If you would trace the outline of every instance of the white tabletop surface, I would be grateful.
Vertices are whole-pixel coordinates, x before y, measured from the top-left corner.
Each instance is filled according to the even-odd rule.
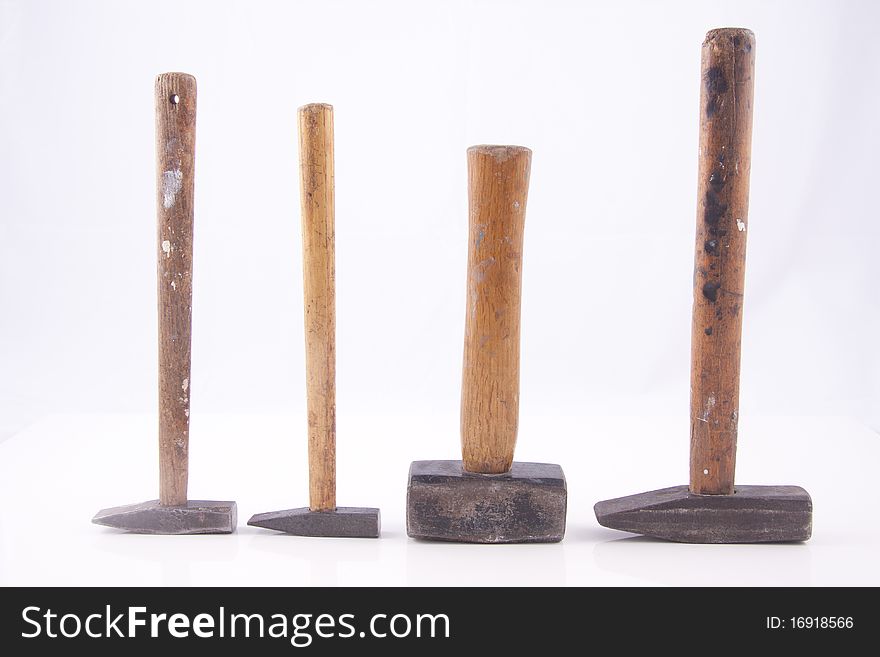
[[[244,525],[252,513],[307,505],[305,441],[301,418],[289,416],[195,415],[192,425],[190,497],[238,501],[240,527],[234,535],[177,537],[128,535],[89,523],[97,509],[156,498],[155,418],[147,415],[57,415],[46,417],[0,443],[0,585],[782,585],[878,585],[880,536],[874,468],[880,461],[880,436],[855,420],[836,417],[764,417],[742,419],[737,480],[743,483],[804,485],[814,500],[814,536],[806,544],[719,546],[680,545],[634,537],[597,526],[591,506],[601,499],[687,482],[687,417],[522,417],[517,459],[561,462],[570,488],[566,539],[560,544],[491,546],[416,542],[407,538],[404,524],[407,467],[412,459],[457,458],[457,421],[450,417],[341,417],[339,427],[339,505],[381,507],[381,539],[316,539],[284,536]]]

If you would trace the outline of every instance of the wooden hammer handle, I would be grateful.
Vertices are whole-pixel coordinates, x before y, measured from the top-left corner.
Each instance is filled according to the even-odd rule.
[[[468,151],[469,236],[466,318],[461,409],[461,439],[464,470],[471,472],[491,474],[506,473],[512,465],[518,427],[521,281],[523,234],[530,172],[531,150],[516,146],[484,146],[472,146]]]
[[[310,104],[299,109],[300,161],[307,390],[309,477],[310,508],[314,511],[327,511],[336,509],[335,452],[336,436],[335,399],[335,225],[333,122],[333,107],[326,104]]]
[[[702,80],[700,105],[699,174],[692,331],[690,491],[699,494],[733,494],[739,406],[740,356],[750,173],[755,38],[750,30],[727,28],[709,31],[702,47]]]
[[[187,501],[191,343],[193,206],[196,103],[196,81],[194,77],[181,73],[166,73],[158,76],[155,85],[157,176],[157,230],[159,345],[159,436],[160,458],[160,504],[168,506],[184,505]]]

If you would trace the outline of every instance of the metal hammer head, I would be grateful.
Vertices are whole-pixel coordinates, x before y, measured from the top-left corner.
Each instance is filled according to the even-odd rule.
[[[749,543],[807,541],[812,531],[812,501],[806,490],[797,486],[737,486],[733,495],[698,495],[690,493],[688,486],[677,486],[664,489],[598,502],[594,508],[598,522],[605,527],[678,542],[693,543]]]
[[[407,495],[407,534],[414,538],[444,541],[479,543],[524,543],[555,542],[562,540],[565,530],[567,495],[565,478],[560,465],[550,464],[514,462],[510,471],[499,475],[477,474],[464,471],[461,460],[417,461],[411,463]]]
[[[378,538],[380,531],[380,513],[378,508],[339,507],[331,511],[312,511],[309,507],[257,514],[250,518],[248,525],[271,529],[299,536],[357,538]]]
[[[143,503],[109,508],[98,512],[91,521],[96,524],[125,530],[132,533],[177,535],[198,534],[216,534],[233,533],[237,524],[237,510],[236,503],[232,501],[214,501],[190,500],[185,505],[175,506],[162,506],[157,499]]]

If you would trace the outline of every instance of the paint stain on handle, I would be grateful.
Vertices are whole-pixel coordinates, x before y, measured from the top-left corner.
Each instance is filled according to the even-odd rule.
[[[182,172],[180,168],[163,172],[162,181],[162,185],[163,205],[166,210],[174,206],[176,195],[180,192],[182,186]]]

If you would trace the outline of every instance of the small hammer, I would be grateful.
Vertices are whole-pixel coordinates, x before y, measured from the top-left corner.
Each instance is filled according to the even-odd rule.
[[[562,540],[565,530],[567,491],[562,467],[554,464],[513,462],[518,430],[521,284],[523,237],[532,152],[526,147],[483,145],[468,148],[469,240],[463,370],[461,398],[461,438],[462,460],[416,461],[411,464],[407,494],[407,533],[412,538],[480,543],[554,542]]]
[[[380,513],[378,508],[336,507],[335,315],[335,208],[334,185],[333,108],[327,104],[310,104],[299,109],[300,162],[305,320],[309,474],[309,507],[257,514],[251,517],[247,524],[301,536],[376,538],[380,531]]]
[[[158,76],[155,85],[157,181],[159,360],[159,417],[160,499],[137,504],[103,509],[92,519],[94,523],[138,533],[159,534],[212,534],[233,532],[237,522],[236,503],[231,501],[196,501],[187,499],[190,401],[191,391],[191,340],[194,164],[196,107],[196,79],[183,73],[166,73]]]
[[[699,185],[693,293],[690,426],[690,485],[669,488],[596,503],[595,512],[600,525],[674,541],[697,543],[741,543],[806,541],[812,533],[812,501],[806,490],[797,486],[733,486],[739,411],[740,358],[751,152],[755,48],[754,34],[747,29],[726,28],[709,31],[703,44],[700,113]]]

